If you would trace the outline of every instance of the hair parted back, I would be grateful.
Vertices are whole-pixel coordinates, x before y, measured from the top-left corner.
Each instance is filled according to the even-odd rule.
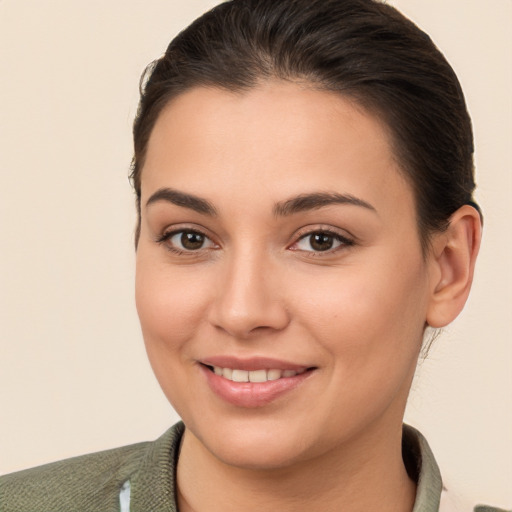
[[[350,98],[383,121],[389,132],[395,155],[402,171],[411,184],[415,196],[420,237],[425,249],[430,233],[445,229],[452,214],[464,204],[474,204],[472,195],[474,190],[473,139],[471,123],[459,82],[452,68],[428,36],[394,8],[376,0],[231,0],[217,6],[196,20],[170,43],[164,55],[149,65],[141,78],[141,97],[134,125],[134,153],[131,178],[136,192],[139,217],[136,242],[140,231],[141,176],[149,138],[158,116],[169,102],[181,93],[199,86],[215,87],[235,91],[247,90],[268,79],[281,79],[308,83],[321,90],[331,91]]]

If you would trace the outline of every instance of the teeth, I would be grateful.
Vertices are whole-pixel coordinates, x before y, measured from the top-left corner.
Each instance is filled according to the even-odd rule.
[[[276,380],[283,378],[292,377],[303,373],[307,370],[303,369],[297,371],[291,370],[270,369],[266,370],[265,369],[250,371],[213,366],[213,370],[216,375],[223,377],[234,382],[246,382],[259,383]]]
[[[282,371],[277,369],[269,369],[267,373],[267,379],[270,380],[278,380],[282,375]]]
[[[231,380],[235,382],[249,382],[249,372],[247,371],[235,369],[232,372],[232,378]]]
[[[266,370],[255,370],[257,371],[252,371],[248,372],[249,381],[252,382],[266,382],[267,380],[267,374]]]

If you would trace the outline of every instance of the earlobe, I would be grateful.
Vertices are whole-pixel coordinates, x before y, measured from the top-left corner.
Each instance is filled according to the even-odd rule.
[[[430,297],[427,313],[427,322],[429,326],[436,328],[444,327],[454,320],[462,310],[467,299],[472,284],[475,265],[481,238],[481,217],[477,210],[471,206],[465,205],[459,209],[452,215],[448,229],[434,238],[432,245],[432,264],[431,275],[432,279]]]

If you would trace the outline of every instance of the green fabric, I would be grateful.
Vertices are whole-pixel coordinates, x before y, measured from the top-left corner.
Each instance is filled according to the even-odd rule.
[[[480,505],[475,507],[474,512],[512,512],[512,510],[507,510],[499,508],[482,505]]]
[[[119,512],[119,493],[123,484],[129,479],[131,486],[130,512],[177,512],[175,489],[175,473],[179,446],[184,426],[180,421],[154,442],[142,443],[61,461],[0,477],[0,512]],[[438,512],[442,484],[440,472],[427,441],[418,431],[408,426],[404,426],[403,446],[405,459],[409,461],[408,470],[418,478],[417,496],[413,512]],[[496,508],[480,506],[475,508],[475,512],[506,512]]]
[[[406,459],[405,453],[409,452],[409,457],[412,455],[417,464],[416,472],[418,476],[417,481],[417,494],[415,504],[412,512],[436,512],[439,510],[440,498],[443,486],[440,472],[431,450],[426,440],[419,431],[408,425],[404,425],[402,443],[404,455],[404,459]]]
[[[183,423],[179,423],[154,442],[142,443],[61,461],[0,477],[0,512],[119,512],[119,493],[124,481],[131,480],[131,512],[177,512],[175,497],[174,474],[179,444],[184,428]]]

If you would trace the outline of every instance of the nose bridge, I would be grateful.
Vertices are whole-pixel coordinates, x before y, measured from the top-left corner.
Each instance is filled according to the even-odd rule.
[[[215,299],[212,305],[210,319],[215,326],[238,338],[246,338],[257,329],[266,328],[272,330],[280,330],[288,324],[288,316],[277,278],[278,269],[270,254],[263,247],[256,247],[252,244],[240,244],[240,247],[234,249],[226,256],[222,270],[219,274]]]

